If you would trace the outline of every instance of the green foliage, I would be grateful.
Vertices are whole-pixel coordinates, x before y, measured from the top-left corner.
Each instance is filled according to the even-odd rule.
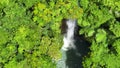
[[[120,22],[115,22],[117,23],[111,24],[110,29],[114,34],[116,37],[120,37]]]
[[[69,18],[73,19],[80,18],[82,14],[83,10],[79,7],[78,6],[76,2],[77,0],[64,1],[60,0],[58,1],[50,0],[52,1],[48,1],[42,0],[44,1],[34,0],[25,0],[27,1],[21,0],[4,0],[0,1],[0,38],[1,36],[0,43],[0,67],[11,68],[17,68],[15,67],[24,68],[39,68],[37,67],[44,68],[56,68],[55,62],[61,57],[60,49],[62,44],[62,39],[60,35],[60,29],[59,31],[60,23],[62,18]]]
[[[83,65],[84,68],[119,68],[120,66],[120,60],[119,62],[120,56],[120,46],[119,48],[120,40],[120,29],[119,31],[120,25],[120,4],[119,6],[120,1],[118,0],[40,0],[42,1],[36,0],[1,0],[0,3],[0,68],[52,68],[56,68],[56,62],[61,56],[60,49],[62,45],[62,39],[60,35],[60,30],[59,28],[61,19],[66,18],[73,19],[77,19],[78,23],[81,28],[79,32],[79,34],[83,34],[87,40],[91,43],[90,50],[91,50],[89,54],[84,58]]]
[[[32,20],[33,13],[33,6],[40,2],[38,1],[40,0],[25,0],[27,1],[21,0],[4,0],[0,1],[0,38],[1,36],[0,43],[0,68],[21,68],[51,68],[49,67],[55,68],[56,66],[55,64],[57,60],[61,57],[60,51],[59,50],[62,44],[61,42],[60,32],[59,28],[52,27],[54,28],[54,30],[58,29],[57,30],[59,31],[54,31],[53,32],[52,28],[51,29],[53,23],[48,23],[43,27],[38,24]],[[53,25],[59,27],[58,24]],[[45,23],[45,22],[46,21],[42,22]]]
[[[82,15],[83,10],[78,6],[77,1],[78,0],[72,0],[66,1],[58,0],[56,1],[53,0],[49,1],[41,1],[35,5],[34,4],[33,12],[34,16],[33,14],[33,18],[32,18],[35,23],[38,24],[39,27],[45,27],[47,28],[44,28],[48,30],[44,30],[46,31],[42,33],[46,36],[42,37],[41,43],[41,47],[40,50],[42,49],[43,52],[41,53],[47,53],[48,51],[48,55],[57,60],[58,58],[59,60],[60,54],[59,50],[61,46],[60,42],[61,43],[62,41],[60,39],[60,29],[59,29],[61,22],[60,24],[61,20],[61,19],[65,18],[69,18],[73,19],[80,18]],[[52,36],[51,35],[55,37],[51,38],[50,37]],[[46,45],[43,44],[48,44]],[[62,5],[64,6],[61,6]],[[77,11],[74,11],[75,10]],[[52,43],[53,42],[55,43]]]
[[[44,3],[41,2],[35,5],[33,13],[34,13],[34,15],[33,20],[38,22],[40,26],[43,26],[50,22],[50,21],[55,22],[57,23],[55,23],[52,25],[56,24],[58,27],[57,22],[58,22],[60,22],[62,18],[74,18],[72,19],[76,18],[80,18],[82,14],[83,10],[79,7],[78,6],[76,2],[76,0],[71,0],[67,1],[57,0],[59,1],[50,0],[52,1],[48,1],[47,3],[42,2]],[[44,23],[45,22],[47,23]]]
[[[95,37],[96,41],[97,42],[99,42],[97,43],[104,41],[105,43],[106,39],[106,32],[104,30],[100,30],[99,28],[97,35],[96,33],[96,39]]]
[[[120,36],[120,12],[120,6],[118,4],[120,1],[118,0],[91,0],[93,1],[85,0],[80,0],[80,6],[84,9],[82,19],[78,19],[78,25],[82,27],[79,33],[82,34],[84,34],[86,38],[91,44],[90,49],[91,51],[88,56],[84,58],[83,64],[84,68],[119,68],[120,66],[120,60],[119,62],[120,56],[119,57],[120,50],[119,52],[120,45],[119,47],[120,41],[119,42]]]

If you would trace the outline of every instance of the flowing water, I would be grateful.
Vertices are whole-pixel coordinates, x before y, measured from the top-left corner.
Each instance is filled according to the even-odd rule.
[[[88,51],[89,53],[89,49],[88,46],[89,48],[89,43],[82,37],[84,36],[80,36],[76,34],[75,33],[77,25],[75,20],[67,20],[66,22],[67,26],[67,30],[65,31],[67,31],[64,35],[63,41],[64,43],[62,48],[61,49],[62,54],[62,58],[58,61],[57,68],[83,68],[82,65],[82,61],[84,56],[87,55]]]

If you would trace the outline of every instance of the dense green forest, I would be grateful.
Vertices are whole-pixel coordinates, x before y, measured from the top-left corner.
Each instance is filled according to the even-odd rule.
[[[90,48],[90,52],[83,59],[83,67],[86,68],[120,68],[120,0],[0,0],[0,68],[56,68],[56,62],[61,58],[61,54],[60,50],[63,43],[62,38],[59,27],[60,27],[61,21],[63,18],[72,19],[77,19],[78,21],[78,25],[82,28],[79,30],[79,34],[82,35],[91,43]]]

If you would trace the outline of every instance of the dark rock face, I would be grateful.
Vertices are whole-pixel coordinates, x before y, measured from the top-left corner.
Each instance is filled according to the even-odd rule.
[[[61,34],[63,34],[67,33],[67,29],[68,27],[66,23],[67,19],[62,19],[60,28],[61,30]]]

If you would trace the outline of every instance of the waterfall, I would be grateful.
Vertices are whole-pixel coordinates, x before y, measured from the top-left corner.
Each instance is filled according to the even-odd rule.
[[[57,68],[83,68],[82,63],[83,57],[87,55],[89,51],[89,44],[90,46],[89,42],[87,42],[84,38],[84,36],[80,35],[79,36],[79,31],[78,27],[77,22],[76,20],[67,19],[63,19],[62,21],[61,28],[61,32],[63,35],[63,45],[61,49],[62,54],[62,58],[58,61],[57,66]]]
[[[67,51],[68,49],[75,48],[74,43],[74,33],[76,25],[76,21],[74,20],[65,20],[67,21],[63,23],[66,23],[67,29],[66,28],[66,33],[64,35],[63,41],[64,43],[62,47],[63,50]]]

